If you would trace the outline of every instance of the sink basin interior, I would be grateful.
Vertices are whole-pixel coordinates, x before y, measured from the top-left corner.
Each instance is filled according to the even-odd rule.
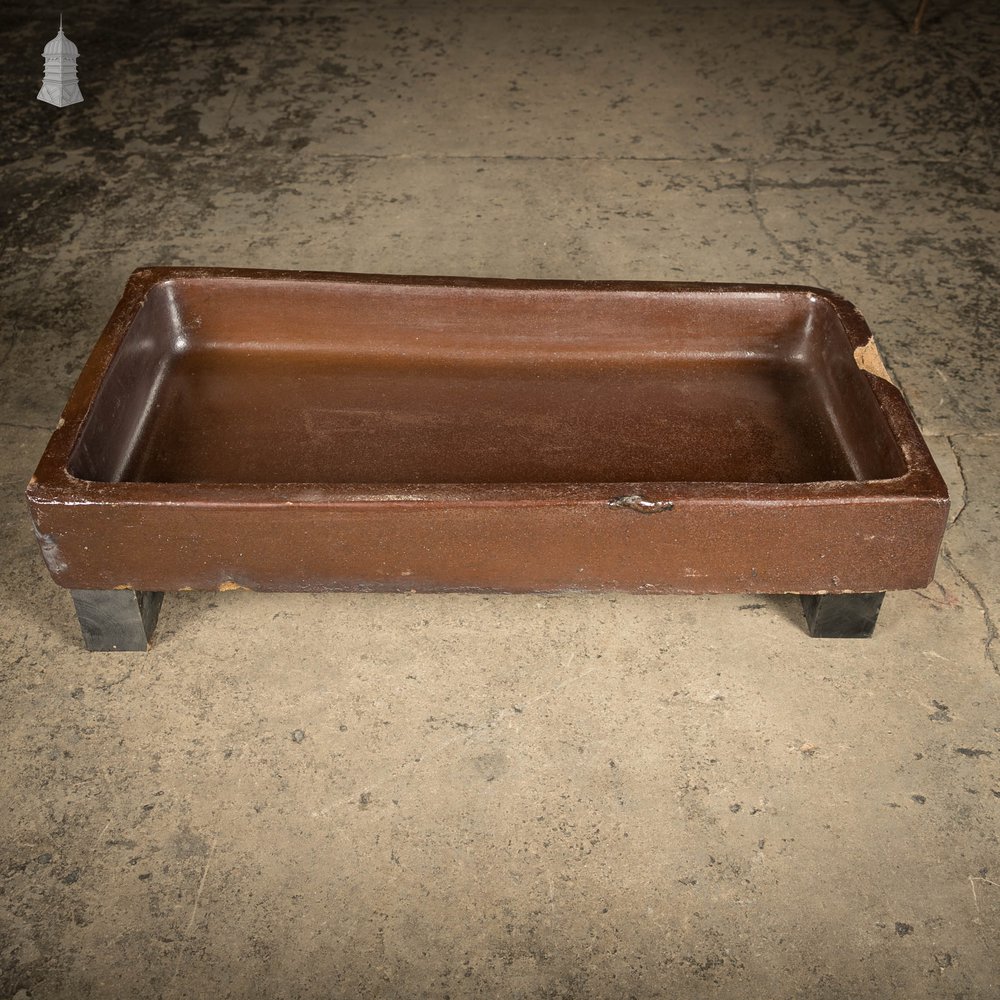
[[[805,291],[636,290],[600,286],[528,287],[393,282],[261,280],[197,276],[171,279],[151,288],[107,372],[71,456],[70,471],[79,478],[104,482],[403,484],[435,483],[800,482],[883,479],[903,474],[903,458],[831,304]]]

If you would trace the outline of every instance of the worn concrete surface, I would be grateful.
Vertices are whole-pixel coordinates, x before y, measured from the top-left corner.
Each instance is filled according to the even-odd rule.
[[[0,997],[57,997],[997,997],[1000,987],[1000,703],[996,497],[1000,496],[997,135],[998,13],[992,0],[930,4],[924,35],[907,33],[912,5],[893,0],[652,3],[162,3],[103,3],[64,8],[67,34],[79,45],[84,104],[59,110],[34,100],[56,14],[22,2],[3,6],[3,228],[0,348]],[[793,598],[492,597],[211,594],[167,595],[155,648],[144,657],[81,652],[68,596],[46,577],[21,494],[77,373],[132,267],[153,262],[545,277],[754,280],[822,283],[847,295],[865,311],[953,489],[953,520],[933,587],[888,597],[875,638],[866,642],[810,641]]]

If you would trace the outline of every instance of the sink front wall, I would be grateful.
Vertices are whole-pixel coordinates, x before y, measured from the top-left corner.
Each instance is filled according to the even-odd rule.
[[[778,592],[872,591],[919,588],[931,581],[948,506],[933,498],[862,499],[821,501],[761,500],[749,496],[714,499],[683,499],[679,494],[672,509],[652,513],[609,507],[606,501],[577,503],[394,501],[346,504],[277,503],[256,505],[34,504],[36,528],[51,574],[63,587],[163,590],[244,588],[269,591],[487,591]]]

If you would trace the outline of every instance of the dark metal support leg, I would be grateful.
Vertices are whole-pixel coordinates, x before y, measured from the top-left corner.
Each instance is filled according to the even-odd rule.
[[[127,590],[71,590],[86,647],[89,651],[146,651],[155,626],[164,593]]]
[[[869,638],[873,633],[885,592],[848,594],[800,595],[805,615],[809,635],[816,638]]]

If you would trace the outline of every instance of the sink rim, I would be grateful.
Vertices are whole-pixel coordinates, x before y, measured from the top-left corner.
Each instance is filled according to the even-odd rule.
[[[85,365],[26,491],[31,503],[231,505],[276,506],[294,504],[343,506],[491,504],[504,505],[605,504],[615,497],[631,493],[678,502],[706,503],[739,500],[756,503],[841,503],[856,500],[922,498],[948,499],[947,489],[902,394],[888,378],[865,320],[850,302],[827,289],[806,285],[702,282],[602,281],[403,275],[236,268],[155,266],[140,268],[132,273],[120,300]],[[101,383],[151,288],[168,280],[201,278],[256,282],[340,283],[478,289],[690,293],[735,297],[760,294],[799,295],[823,300],[833,308],[847,337],[859,369],[867,379],[905,465],[901,475],[881,478],[797,482],[709,481],[645,482],[448,483],[202,482],[108,481],[79,478],[70,471],[72,457]]]

